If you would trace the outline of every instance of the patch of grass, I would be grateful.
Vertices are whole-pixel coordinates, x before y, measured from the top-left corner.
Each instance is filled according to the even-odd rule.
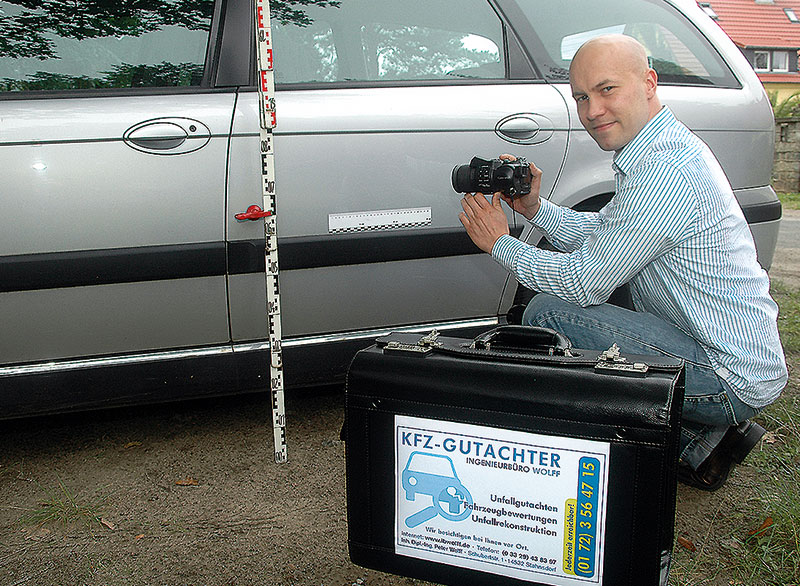
[[[695,517],[690,538],[699,542],[695,553],[678,544],[675,548],[670,584],[677,586],[777,586],[800,585],[800,456],[800,381],[795,379],[800,367],[800,291],[775,280],[772,285],[772,294],[780,309],[778,324],[790,374],[790,380],[780,399],[755,417],[769,432],[758,451],[754,451],[725,487],[716,493],[699,496],[688,512]]]
[[[740,533],[737,539],[739,556],[733,558],[733,571],[744,584],[761,584],[781,586],[800,582],[800,462],[800,385],[791,378],[780,400],[763,411],[757,419],[771,432],[761,452],[751,457],[760,478],[756,509],[747,513],[750,524],[756,519],[763,521],[762,525],[753,527],[744,536]],[[780,309],[778,325],[791,376],[800,366],[800,291],[775,280],[772,286],[772,293]]]
[[[800,193],[779,193],[778,196],[781,202],[782,206],[786,209],[800,209]]]
[[[787,355],[800,355],[800,290],[789,286],[779,281],[773,280],[771,288],[771,292],[780,309],[778,321],[778,325],[784,350]]]
[[[92,579],[98,579],[104,573],[108,571],[110,565],[109,560],[105,558],[102,554],[86,554],[85,564],[86,562],[86,567],[81,578],[81,583],[88,583]]]
[[[748,515],[751,527],[747,534],[738,536],[740,557],[735,557],[733,571],[744,584],[760,584],[783,586],[800,582],[800,496],[797,489],[800,484],[800,396],[795,385],[791,385],[779,401],[765,410],[759,418],[764,426],[772,431],[764,451],[752,459],[760,475],[758,505],[753,513]],[[760,525],[752,526],[754,518],[764,522]]]
[[[93,501],[85,501],[75,494],[59,478],[58,487],[50,490],[39,485],[47,495],[47,499],[39,503],[38,507],[27,512],[20,517],[20,523],[27,525],[41,525],[49,523],[55,523],[67,526],[78,524],[90,529],[94,524],[99,524],[101,519],[100,508],[105,498],[100,498]]]

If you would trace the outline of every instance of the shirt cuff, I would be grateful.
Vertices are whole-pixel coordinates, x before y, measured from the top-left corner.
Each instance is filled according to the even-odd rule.
[[[553,203],[546,199],[541,199],[539,209],[534,217],[529,221],[533,224],[545,232],[551,234],[556,232],[559,224],[561,223],[563,211],[560,206]]]
[[[513,273],[519,256],[529,245],[509,235],[502,235],[495,243],[491,252],[493,258],[507,269]]]

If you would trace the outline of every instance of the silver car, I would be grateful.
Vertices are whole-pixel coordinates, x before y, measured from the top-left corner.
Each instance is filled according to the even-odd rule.
[[[450,186],[451,169],[475,156],[492,157],[506,151],[536,162],[545,172],[543,193],[558,203],[582,209],[600,209],[614,188],[609,154],[599,150],[580,125],[568,85],[569,62],[580,43],[597,34],[620,31],[643,41],[659,74],[661,99],[711,146],[726,171],[753,232],[762,265],[770,267],[782,209],[770,185],[774,120],[765,92],[745,59],[718,26],[690,0],[625,0],[553,2],[530,0],[337,0],[275,2],[273,15],[278,121],[275,141],[285,374],[289,387],[328,382],[341,377],[354,351],[388,330],[425,331],[434,328],[468,336],[506,321],[509,310],[529,297],[494,261],[471,244],[459,222],[460,199]],[[262,222],[234,218],[261,199],[257,100],[250,0],[157,0],[146,4],[82,2],[0,0],[0,417],[259,390],[268,371]],[[526,222],[513,219],[514,234],[532,243],[541,238]]]

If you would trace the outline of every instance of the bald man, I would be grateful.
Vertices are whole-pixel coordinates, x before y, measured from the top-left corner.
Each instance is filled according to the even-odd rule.
[[[724,483],[733,465],[742,461],[765,432],[749,419],[778,398],[788,378],[777,326],[777,306],[770,297],[768,277],[758,263],[752,236],[724,173],[710,150],[660,103],[657,93],[657,73],[649,67],[645,47],[624,35],[608,35],[589,40],[577,51],[570,66],[570,83],[581,123],[601,149],[614,152],[615,195],[599,213],[576,212],[539,198],[542,171],[531,163],[532,186],[530,195],[512,200],[497,192],[489,203],[481,193],[464,197],[460,219],[474,243],[513,273],[520,283],[537,292],[522,317],[525,325],[549,327],[566,334],[576,347],[603,351],[616,342],[625,353],[679,357],[686,362],[686,380],[678,479],[702,490],[716,490]],[[533,223],[560,252],[543,250],[511,238],[501,200]],[[611,292],[628,282],[636,312],[606,303]]]

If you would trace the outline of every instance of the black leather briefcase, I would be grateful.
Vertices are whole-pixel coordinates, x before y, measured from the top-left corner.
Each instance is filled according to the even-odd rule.
[[[571,586],[594,584],[642,586],[666,584],[673,541],[679,428],[684,383],[682,362],[654,357],[625,355],[615,346],[603,352],[573,349],[564,337],[548,329],[504,326],[472,340],[393,333],[355,356],[347,375],[345,428],[349,551],[353,563],[384,571],[451,585],[532,584]]]

